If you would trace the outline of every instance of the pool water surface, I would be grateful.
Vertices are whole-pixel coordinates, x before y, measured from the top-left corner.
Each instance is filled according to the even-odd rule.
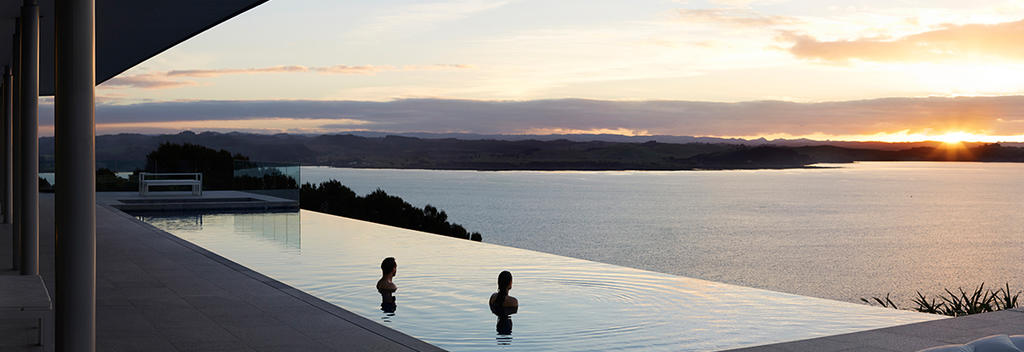
[[[938,319],[943,317],[763,290],[623,267],[527,250],[434,235],[304,210],[288,213],[137,215],[137,218],[266,275],[370,319],[440,347],[456,351],[514,350],[519,351],[581,351],[604,350],[641,351],[696,351],[719,350],[810,338]],[[486,301],[496,289],[496,276],[502,269],[514,273],[511,295],[517,297],[521,306],[510,322],[500,322],[490,311]],[[381,298],[374,286],[381,274],[380,263],[384,257],[395,257],[398,264],[396,309],[382,309]]]

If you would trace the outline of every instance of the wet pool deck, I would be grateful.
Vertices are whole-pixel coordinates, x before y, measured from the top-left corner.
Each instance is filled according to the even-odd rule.
[[[439,348],[376,323],[241,266],[106,206],[97,207],[97,351],[435,351]],[[825,337],[732,350],[750,352],[804,351],[913,351],[942,344],[959,343],[994,334],[1024,334],[1024,308]],[[35,321],[0,319],[0,351],[42,351],[34,345],[37,334]],[[53,195],[45,194],[40,197],[40,224],[41,272],[48,288],[53,288]],[[0,225],[0,275],[16,275],[10,268],[10,226]]]
[[[376,323],[238,265],[139,221],[119,211],[102,206],[97,208],[97,351],[439,351],[436,347]],[[48,288],[53,288],[53,194],[42,194],[40,198],[40,269]],[[0,351],[37,351],[42,349],[34,345],[37,334],[35,321],[0,319]],[[10,226],[0,227],[0,275],[15,275],[10,268]]]

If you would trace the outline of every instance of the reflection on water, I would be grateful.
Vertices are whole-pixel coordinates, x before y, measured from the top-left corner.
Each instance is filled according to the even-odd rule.
[[[389,298],[382,294],[381,310],[386,313],[389,313],[390,316],[393,316],[397,308],[396,297],[392,296]]]
[[[381,293],[381,300],[380,309],[383,314],[381,318],[382,322],[390,323],[395,315],[397,308],[397,304],[395,296],[386,297],[384,293]]]
[[[284,212],[282,213],[250,213],[236,214],[233,218],[235,233],[243,233],[279,242],[290,248],[301,248],[301,242],[299,212]]]
[[[148,222],[243,265],[351,311],[448,350],[490,351],[499,346],[520,351],[554,351],[609,350],[636,351],[701,351],[734,348],[871,329],[940,318],[931,315],[779,293],[623,267],[490,244],[438,236],[303,210],[301,216],[268,214],[259,226],[252,214],[203,214],[201,228],[182,226],[173,218],[141,217]],[[495,284],[495,274],[505,269],[515,273],[515,296],[525,304],[516,315],[514,345],[511,318],[496,321],[487,304]],[[402,291],[402,311],[400,316],[385,310],[374,283],[381,277],[380,258],[395,257],[402,265],[402,274],[394,280]],[[278,226],[275,217],[302,221],[302,250],[294,250],[287,226]],[[284,230],[284,234],[263,233],[263,229]]]
[[[496,340],[498,345],[510,345],[512,342],[512,335],[513,322],[509,316],[505,316],[503,317],[499,317],[497,321],[496,326],[497,335]]]
[[[205,226],[211,226],[218,229],[224,228],[227,222],[231,224],[232,234],[258,239],[265,240],[279,244],[286,248],[301,249],[300,212],[239,213],[195,213],[175,214],[168,212],[148,212],[134,215],[136,218],[169,232],[190,232],[199,233],[203,232]]]
[[[190,214],[170,215],[157,213],[157,214],[136,215],[135,217],[140,220],[151,224],[167,231],[173,230],[182,231],[201,231],[203,227],[203,218],[202,214]]]

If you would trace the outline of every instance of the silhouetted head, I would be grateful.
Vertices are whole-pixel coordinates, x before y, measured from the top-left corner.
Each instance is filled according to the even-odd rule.
[[[507,292],[511,289],[512,281],[512,274],[508,271],[502,271],[498,276],[498,281],[497,279],[498,286],[498,290],[502,292]]]
[[[382,272],[385,276],[389,274],[396,274],[397,264],[394,257],[387,257],[382,261],[381,266]]]

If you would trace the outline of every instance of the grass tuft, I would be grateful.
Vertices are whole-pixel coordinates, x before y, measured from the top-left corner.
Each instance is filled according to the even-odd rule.
[[[1006,309],[1019,308],[1018,300],[1023,291],[1012,291],[1007,283],[1002,287],[994,291],[990,289],[985,289],[985,284],[981,283],[975,290],[965,291],[962,287],[958,287],[957,293],[945,288],[945,295],[939,295],[937,299],[927,297],[918,290],[917,297],[912,300],[916,307],[910,308],[919,312],[952,316],[959,316],[996,311]],[[871,305],[877,304],[882,307],[899,309],[887,293],[884,299],[879,297],[871,297],[871,299],[861,298],[864,303]]]

